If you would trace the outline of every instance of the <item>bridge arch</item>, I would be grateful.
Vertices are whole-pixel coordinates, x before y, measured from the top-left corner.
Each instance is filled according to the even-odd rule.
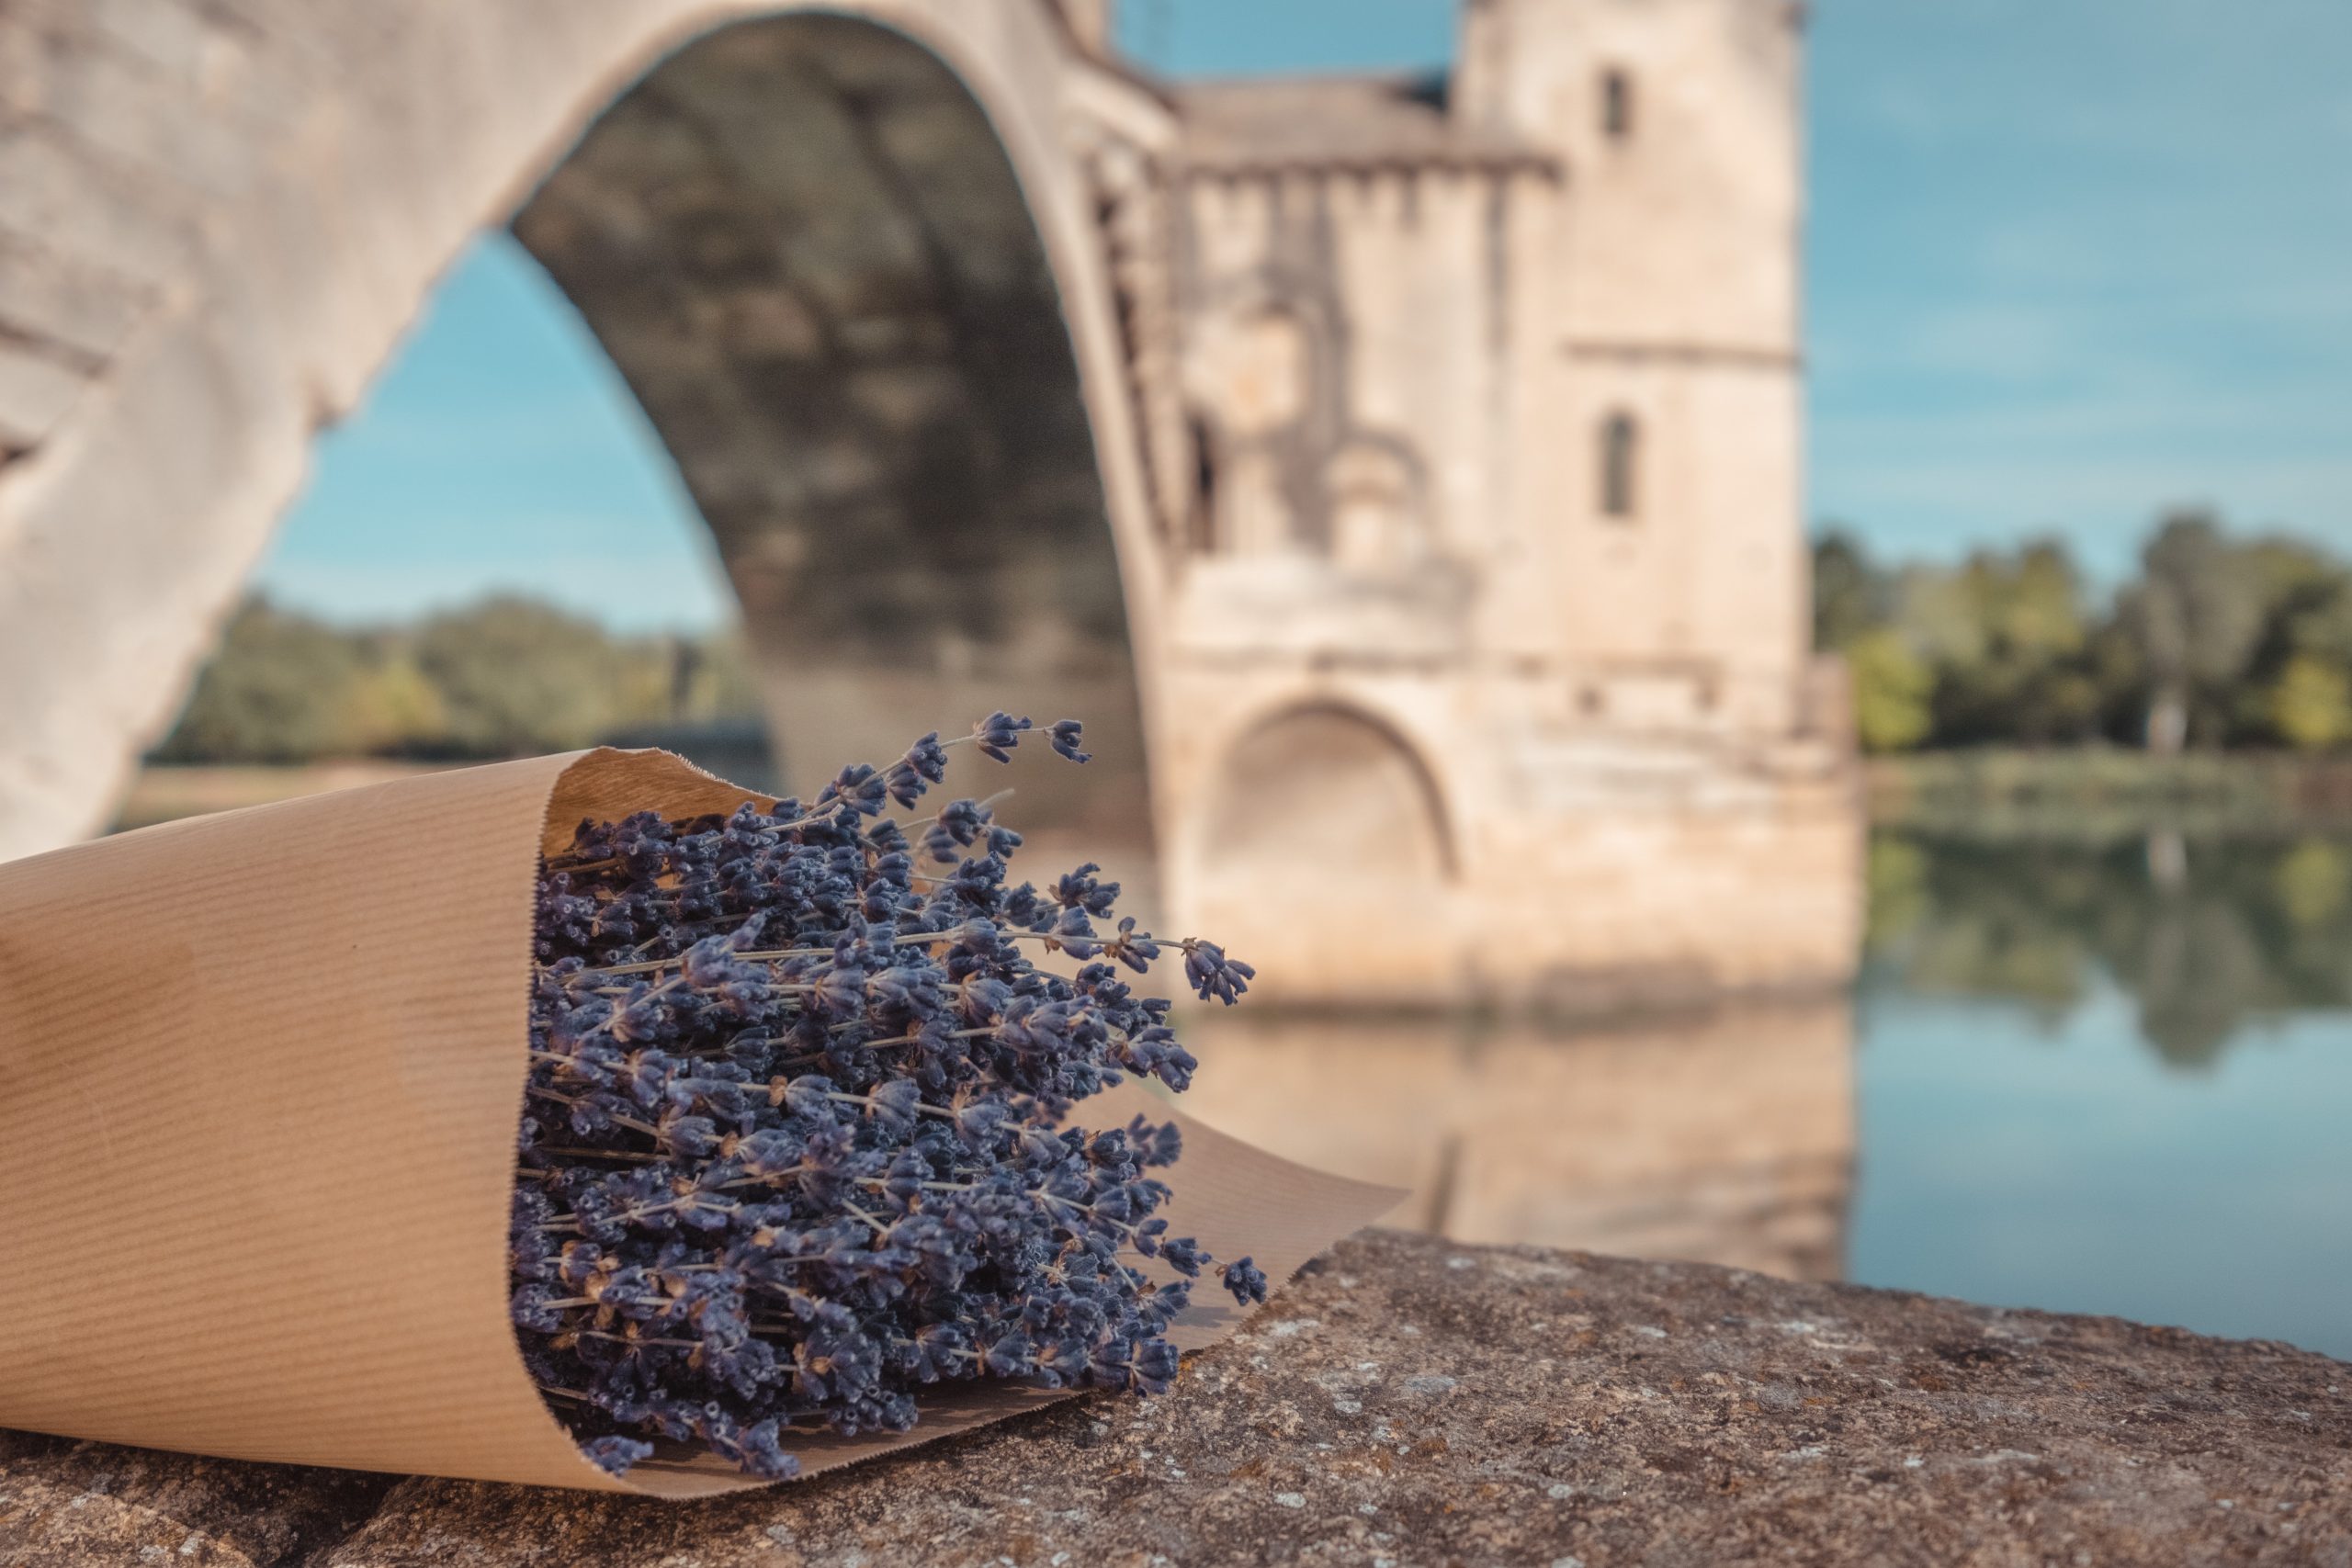
[[[1584,505],[1542,434],[1608,407],[1623,367],[1582,329],[1611,257],[1679,243],[1646,220],[1571,201],[1555,127],[1487,115],[1477,94],[1399,97],[1385,84],[1154,89],[1089,53],[1069,18],[1102,19],[1092,0],[141,0],[138,5],[0,6],[0,859],[97,827],[143,742],[159,731],[301,478],[315,429],[346,413],[468,237],[509,217],[582,306],[674,450],[742,595],[791,762],[875,751],[988,701],[1048,708],[1030,679],[1103,673],[1096,694],[1055,699],[1107,731],[1084,793],[1154,827],[1173,919],[1285,966],[1251,929],[1187,916],[1238,714],[1340,696],[1392,721],[1363,765],[1395,772],[1397,740],[1442,784],[1459,878],[1391,901],[1445,930],[1399,931],[1288,983],[1340,999],[1459,999],[1476,964],[1481,1001],[1664,987],[1813,983],[1851,972],[1859,897],[1850,750],[1806,693],[1797,525],[1790,50],[1736,48],[1742,100],[1780,106],[1737,169],[1685,169],[1694,191],[1769,173],[1768,193],[1706,231],[1753,261],[1735,310],[1661,375],[1703,406],[1670,534],[1691,547],[1613,578],[1545,522]],[[1148,804],[1112,787],[1111,688],[1152,764]],[[865,207],[811,209],[803,164],[820,154],[858,174]],[[1026,323],[977,353],[958,337],[981,300]],[[861,571],[819,515],[849,516],[889,568]],[[1179,536],[1207,514],[1244,536],[1190,550]],[[1567,360],[1503,352],[1505,339],[1569,344]],[[1573,28],[1536,52],[1556,62],[1586,46]],[[1627,697],[1587,710],[1574,694],[1606,685]],[[1502,261],[1555,251],[1566,272]]]
[[[1463,878],[1461,835],[1428,741],[1377,704],[1328,691],[1279,696],[1254,709],[1204,748],[1206,766],[1184,793],[1194,803],[1173,837],[1170,871],[1179,917],[1186,925],[1212,934],[1261,969],[1263,987],[1273,999],[1325,1005],[1440,1000],[1464,992],[1469,979],[1458,911]],[[1381,944],[1376,956],[1361,951],[1367,939]]]
[[[1001,703],[1088,708],[1115,771],[1140,806],[1159,572],[1077,118],[1107,115],[1148,139],[1159,107],[1079,50],[1051,6],[971,6],[957,0],[613,0],[560,7],[488,0],[469,6],[298,9],[272,27],[218,28],[191,6],[180,58],[141,62],[153,108],[205,133],[128,149],[70,124],[35,124],[61,183],[0,192],[0,238],[116,296],[116,331],[51,345],[79,383],[43,419],[0,419],[0,858],[94,829],[138,750],[161,728],[303,475],[312,432],[351,410],[447,264],[479,228],[506,220],[582,310],[669,446],[735,584],[788,761],[808,768],[903,743],[905,730]],[[157,43],[94,35],[60,58],[84,64]],[[191,98],[266,104],[278,122]]]

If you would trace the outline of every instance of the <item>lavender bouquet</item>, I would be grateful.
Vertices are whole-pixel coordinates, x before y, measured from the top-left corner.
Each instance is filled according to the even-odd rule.
[[[1008,882],[1015,839],[984,801],[919,809],[956,745],[995,755],[1045,739],[1077,754],[1080,733],[996,716],[966,739],[922,741],[885,770],[848,769],[811,805],[775,804],[657,751],[601,750],[443,772],[120,834],[0,865],[0,1203],[7,1246],[0,1298],[0,1426],[217,1456],[688,1498],[865,1460],[926,1437],[967,1430],[1083,1388],[1156,1389],[1241,1315],[1199,1289],[1207,1269],[1249,1301],[1398,1196],[1296,1167],[1188,1121],[1143,1086],[1181,1087],[1195,1066],[1166,1029],[1167,1004],[1128,991],[1136,969],[1178,962],[1199,994],[1231,1001],[1251,976],[1207,942],[1161,942],[1113,914],[1115,891],[1085,867],[1041,890]]]
[[[999,712],[952,742],[927,734],[886,769],[849,766],[815,799],[672,822],[651,812],[581,825],[568,852],[546,858],[538,885],[531,1069],[512,1219],[513,1314],[532,1376],[591,1458],[616,1474],[652,1453],[652,1438],[695,1445],[764,1480],[796,1476],[794,1433],[907,1432],[923,1385],[982,1378],[1162,1393],[1178,1369],[1166,1332],[1211,1257],[1162,1216],[1181,1131],[1146,1119],[1092,1132],[1068,1121],[1075,1106],[1125,1074],[1183,1090],[1196,1066],[1167,1025],[1168,1000],[1135,995],[1125,977],[1175,952],[1200,998],[1235,1001],[1252,974],[1209,942],[1158,940],[1114,910],[1119,889],[1085,864],[1044,889],[1007,882],[1020,836],[971,798],[902,818],[940,781],[955,743],[1003,761],[1031,724]],[[1244,1257],[1222,1267],[1221,1282],[1242,1303],[1265,1299],[1266,1277]],[[1057,753],[1084,763],[1078,722],[1045,731]],[[1071,973],[1040,970],[1035,957],[1058,953]]]

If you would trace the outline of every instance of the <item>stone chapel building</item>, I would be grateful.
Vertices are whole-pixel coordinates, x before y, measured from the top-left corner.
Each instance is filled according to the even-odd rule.
[[[1174,365],[1156,419],[1164,509],[1181,522],[1170,619],[1171,673],[1172,745],[1238,730],[1199,841],[1175,844],[1174,869],[1204,929],[1246,932],[1280,975],[1359,975],[1337,912],[1326,926],[1263,913],[1274,886],[1359,879],[1323,897],[1427,926],[1376,965],[1398,989],[1476,987],[1484,974],[1576,1005],[1702,985],[1771,985],[1843,974],[1855,953],[1857,835],[1845,715],[1836,673],[1812,662],[1801,488],[1799,7],[1783,0],[1464,0],[1455,68],[1442,76],[1274,78],[1181,85],[1155,222],[1130,239],[1129,287]],[[1338,811],[1288,810],[1278,781],[1295,773],[1352,780]]]

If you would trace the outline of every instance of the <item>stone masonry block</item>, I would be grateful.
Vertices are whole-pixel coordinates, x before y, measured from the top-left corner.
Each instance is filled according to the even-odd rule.
[[[108,355],[119,345],[144,307],[147,292],[121,278],[63,264],[31,243],[0,240],[0,331],[55,344],[96,360]]]
[[[197,214],[192,202],[130,179],[36,125],[0,140],[0,235],[38,241],[59,259],[141,283],[163,284],[183,275],[195,254]]]
[[[87,384],[88,375],[32,350],[0,340],[0,446],[17,450],[32,446],[53,427]]]

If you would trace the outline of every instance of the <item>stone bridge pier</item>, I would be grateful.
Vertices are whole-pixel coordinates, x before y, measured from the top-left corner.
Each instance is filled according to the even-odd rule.
[[[1577,1008],[1666,994],[1826,984],[1851,969],[1859,922],[1859,832],[1849,739],[1833,675],[1807,663],[1797,462],[1795,19],[1777,0],[1495,0],[1468,9],[1453,76],[1170,88],[1109,53],[1106,6],[1077,0],[31,0],[0,14],[0,856],[34,852],[102,825],[141,748],[163,730],[303,473],[314,432],[348,413],[469,237],[510,223],[600,339],[673,457],[733,582],[792,783],[996,706],[1088,718],[1101,761],[1084,775],[1023,778],[1021,817],[1156,846],[1169,921],[1230,939],[1274,997],[1306,1002],[1514,1000]]]

